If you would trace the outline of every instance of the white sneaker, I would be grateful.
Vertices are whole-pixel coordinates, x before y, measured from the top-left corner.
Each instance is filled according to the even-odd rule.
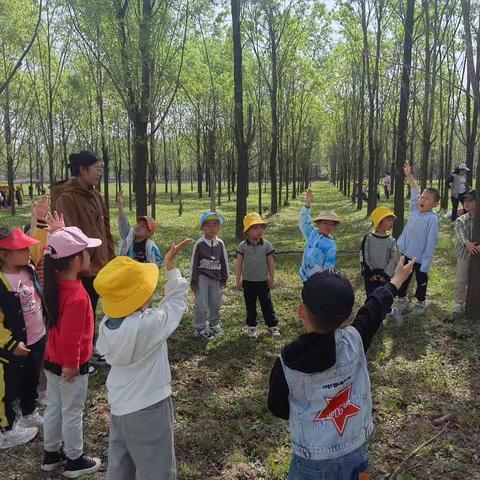
[[[23,428],[38,427],[44,426],[43,425],[43,416],[38,412],[37,408],[33,413],[25,416],[23,416],[18,420],[17,425]]]
[[[194,334],[195,336],[203,339],[208,341],[213,339],[214,335],[211,330],[209,326],[207,326],[201,329],[195,329],[195,333]]]
[[[273,327],[269,327],[269,331],[272,336],[275,337],[280,337],[281,335],[279,328],[276,326],[271,326]]]
[[[426,302],[424,301],[417,301],[410,312],[411,316],[419,316],[425,314],[427,307]]]
[[[253,326],[249,326],[248,328],[247,326],[247,333],[248,337],[253,338],[255,338],[257,335],[257,328]]]
[[[18,422],[16,422],[11,430],[0,433],[0,449],[6,449],[25,444],[31,441],[38,433],[38,428],[34,427],[25,428],[18,425]]]

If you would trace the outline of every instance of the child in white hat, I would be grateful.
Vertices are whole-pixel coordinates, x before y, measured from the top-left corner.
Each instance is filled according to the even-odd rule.
[[[336,262],[336,245],[333,234],[340,223],[340,220],[334,211],[329,211],[324,212],[314,219],[315,227],[312,223],[310,213],[310,207],[314,197],[311,188],[305,192],[305,206],[301,209],[299,221],[299,227],[306,241],[303,255],[302,264],[299,272],[301,277],[304,282],[314,273],[331,268],[335,268]]]

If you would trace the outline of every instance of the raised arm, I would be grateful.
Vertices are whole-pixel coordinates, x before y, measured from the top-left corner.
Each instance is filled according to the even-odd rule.
[[[311,233],[316,228],[312,224],[310,214],[310,207],[313,200],[313,193],[310,188],[305,193],[305,206],[301,209],[300,213],[299,222],[299,227],[305,239],[307,239]]]
[[[360,333],[365,351],[366,352],[370,346],[372,340],[377,331],[391,307],[394,298],[397,294],[398,290],[413,270],[415,262],[415,257],[404,266],[404,257],[402,256],[399,261],[393,277],[389,283],[384,287],[377,288],[366,300],[364,304],[358,312],[352,325]]]
[[[126,239],[130,230],[130,225],[127,217],[124,210],[125,200],[122,192],[120,191],[118,194],[118,198],[119,220],[119,232],[122,239]]]
[[[411,190],[410,209],[412,212],[418,209],[417,202],[420,194],[415,180],[412,173],[411,166],[408,164],[404,164],[403,168],[405,176],[409,185]]]

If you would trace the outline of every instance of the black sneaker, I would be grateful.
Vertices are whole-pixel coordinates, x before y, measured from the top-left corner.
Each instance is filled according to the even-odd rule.
[[[60,467],[66,464],[66,457],[62,448],[59,452],[51,452],[44,450],[44,455],[43,462],[41,468],[43,471],[50,472],[57,470]]]
[[[83,455],[75,460],[67,459],[66,467],[63,476],[67,478],[76,478],[96,472],[100,468],[101,464],[100,459]]]
[[[90,362],[96,365],[105,365],[106,363],[105,357],[96,352],[92,355]]]

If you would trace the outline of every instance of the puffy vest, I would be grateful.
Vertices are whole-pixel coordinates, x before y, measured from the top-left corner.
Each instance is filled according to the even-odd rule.
[[[336,351],[336,364],[323,372],[310,374],[291,369],[282,360],[282,365],[289,391],[290,416],[289,420],[292,445],[295,454],[305,459],[322,460],[336,458],[347,454],[362,446],[373,431],[371,391],[366,359],[360,334],[353,326],[335,331]]]

